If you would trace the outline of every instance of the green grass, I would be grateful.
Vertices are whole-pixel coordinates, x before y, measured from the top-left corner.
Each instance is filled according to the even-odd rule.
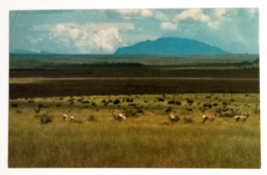
[[[82,99],[90,101],[89,105],[76,102],[83,97],[73,97],[74,103],[69,102],[70,97],[58,98],[40,98],[32,99],[33,103],[28,102],[30,99],[22,99],[10,100],[10,106],[15,103],[19,105],[18,109],[10,107],[9,126],[9,167],[111,167],[186,168],[260,168],[261,164],[260,137],[259,94],[182,94],[178,95],[146,95],[120,96],[86,96]],[[202,123],[202,113],[198,107],[209,102],[220,104],[218,106],[206,109],[205,114],[214,114],[217,108],[227,108],[250,114],[246,123],[234,123],[234,118],[219,117],[212,123]],[[135,109],[127,104],[135,103],[145,113],[138,113],[138,117],[128,117],[125,121],[119,122],[114,120],[111,111],[122,112],[126,109]],[[192,117],[193,123],[185,124],[182,120],[174,124],[170,123],[165,111],[168,107],[172,107],[176,114],[182,118],[183,116]],[[38,115],[48,112],[53,118],[53,122],[46,125],[41,124],[34,111],[40,103],[50,108],[42,108]],[[71,114],[82,123],[63,122],[62,115],[67,110],[71,110]],[[120,99],[120,106],[109,103],[106,107],[100,102],[104,99]],[[181,106],[167,104],[171,100],[181,101]],[[127,98],[133,98],[134,102],[121,102]],[[97,121],[86,120],[93,115]],[[195,102],[191,105],[187,103],[188,98]],[[157,97],[163,98],[165,102],[158,102]],[[223,102],[231,103],[224,107],[221,103]],[[96,102],[96,106],[91,105],[92,101]],[[192,107],[192,111],[185,110]],[[16,113],[20,109],[23,113]],[[60,103],[62,107],[56,107]]]

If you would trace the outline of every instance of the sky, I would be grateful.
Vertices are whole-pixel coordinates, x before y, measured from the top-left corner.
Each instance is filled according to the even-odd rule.
[[[10,51],[19,50],[26,50],[36,52],[46,51],[47,52],[65,54],[113,54],[118,48],[132,45],[142,41],[151,40],[155,40],[162,37],[178,37],[197,40],[219,48],[230,53],[244,53],[259,54],[259,12],[258,8],[210,8],[208,9],[194,8],[188,9],[125,9],[103,10],[53,10],[31,11],[10,11],[9,21],[10,45]]]

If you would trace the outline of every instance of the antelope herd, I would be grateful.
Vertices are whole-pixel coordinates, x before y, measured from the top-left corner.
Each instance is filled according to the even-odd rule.
[[[203,120],[202,122],[203,124],[208,121],[209,122],[213,122],[216,118],[219,115],[217,114],[213,115],[204,115],[202,116]],[[180,119],[181,118],[176,115],[173,114],[175,113],[170,112],[169,114],[168,112],[168,117],[171,123],[175,123],[179,121]],[[122,113],[116,114],[114,110],[112,113],[114,120],[120,121],[125,120],[126,120],[126,115],[125,117]],[[249,114],[245,114],[247,115],[238,115],[234,117],[235,121],[236,122],[241,121],[245,122],[248,118]],[[187,117],[184,116],[183,121],[184,119],[184,123],[192,123],[194,119]],[[65,114],[63,114],[63,120],[65,123],[68,119],[68,116],[65,112]],[[72,121],[74,120],[74,116],[70,116],[70,121]]]
[[[204,115],[202,116],[203,120],[202,122],[203,124],[206,122],[212,122],[215,120],[218,115],[219,114],[214,114],[216,115]],[[116,114],[114,110],[112,113],[113,119],[119,121],[126,120],[126,116],[121,113],[117,114]],[[171,123],[175,123],[179,121],[180,121],[180,117],[176,116],[178,115],[173,115],[175,114],[171,112],[166,114],[168,114],[168,119],[169,119]],[[240,115],[234,116],[235,122],[239,122],[240,121],[244,122],[248,119],[249,115],[248,113],[245,115]],[[65,122],[68,120],[70,120],[70,122],[74,121],[74,116],[72,115],[69,117],[67,113],[69,112],[67,112],[63,114],[63,121]],[[193,119],[188,117],[183,116],[184,123],[192,123],[193,121]],[[53,120],[42,117],[41,118],[41,122],[42,124],[52,122],[52,121]]]

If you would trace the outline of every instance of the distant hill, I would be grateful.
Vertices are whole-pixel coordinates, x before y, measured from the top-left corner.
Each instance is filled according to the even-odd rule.
[[[119,48],[115,53],[116,54],[171,54],[175,55],[182,54],[188,55],[193,54],[191,55],[212,54],[230,54],[218,48],[199,41],[182,38],[166,37],[168,38],[160,38],[154,41],[147,40],[147,41],[137,43],[137,44],[131,46]]]
[[[15,49],[17,50],[10,51],[10,54],[53,54],[51,53],[46,51],[42,51],[38,52],[26,50],[20,49]]]

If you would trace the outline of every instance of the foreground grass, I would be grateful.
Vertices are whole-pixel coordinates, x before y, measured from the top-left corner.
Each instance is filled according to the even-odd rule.
[[[143,106],[144,113],[139,114],[139,117],[128,117],[125,121],[119,122],[112,119],[111,112],[115,109],[119,112],[126,108],[130,108],[126,102],[120,103],[120,107],[116,105],[101,106],[101,101],[108,98],[113,100],[124,97],[118,96],[105,97],[105,96],[88,97],[90,102],[93,100],[96,104],[96,106],[87,105],[84,109],[85,104],[74,103],[70,105],[67,98],[60,101],[62,107],[56,107],[58,101],[51,102],[51,99],[34,99],[34,103],[29,103],[24,99],[18,99],[9,102],[18,104],[19,108],[10,108],[9,133],[9,167],[141,167],[192,168],[260,168],[260,160],[261,156],[260,147],[260,124],[259,115],[255,108],[259,102],[259,96],[255,94],[245,96],[244,94],[231,95],[229,94],[186,94],[182,95],[167,95],[164,102],[159,102],[155,101],[156,96],[142,95],[133,97],[137,106]],[[246,123],[234,123],[233,118],[228,118],[222,117],[218,118],[212,123],[201,124],[201,120],[202,112],[198,110],[197,102],[214,101],[230,101],[230,99],[236,99],[227,107],[244,109],[251,114]],[[40,112],[48,110],[53,117],[53,122],[46,125],[41,125],[39,120],[35,118],[36,113],[32,110],[39,104],[48,104],[49,100],[52,105]],[[175,124],[170,123],[165,113],[166,108],[171,106],[180,117],[185,116],[189,116],[193,118],[193,123],[186,124],[181,121]],[[70,110],[75,119],[81,121],[78,123],[63,122],[62,115],[65,110]],[[173,106],[166,103],[170,99],[179,99],[183,104],[179,106]],[[189,105],[183,101],[189,98],[194,99],[194,103]],[[216,109],[213,107],[206,110],[204,114],[208,113],[212,114]],[[97,121],[87,121],[88,117],[93,115]],[[192,111],[185,110],[189,107],[192,108]],[[21,109],[22,113],[16,111]],[[219,104],[216,108],[221,108]],[[143,103],[144,99],[148,102]]]

